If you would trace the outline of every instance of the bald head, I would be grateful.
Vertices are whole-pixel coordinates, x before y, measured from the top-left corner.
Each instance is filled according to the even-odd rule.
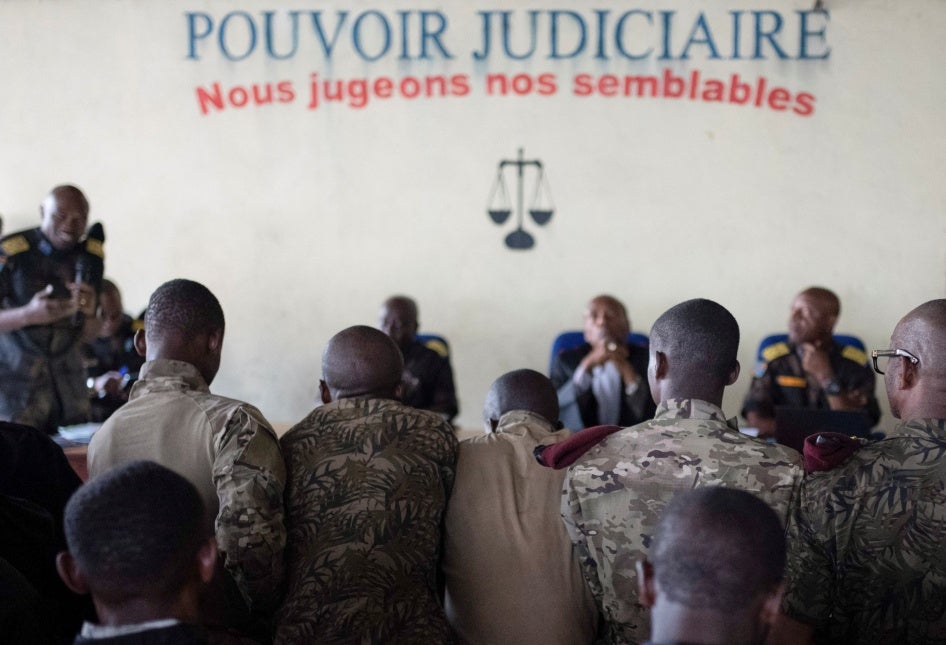
[[[62,185],[53,188],[40,205],[40,212],[41,218],[40,229],[49,242],[57,249],[66,251],[72,249],[79,241],[86,229],[89,210],[89,203],[80,189],[71,185]]]
[[[379,329],[392,338],[397,346],[403,350],[409,347],[415,340],[418,327],[418,308],[414,300],[406,296],[399,295],[391,297],[384,302],[379,317]]]
[[[488,431],[494,431],[502,415],[512,410],[526,410],[537,414],[556,426],[559,420],[559,408],[556,390],[549,379],[538,372],[528,369],[521,369],[506,373],[495,380],[488,391],[484,408],[484,420]]]
[[[330,339],[322,354],[323,400],[327,389],[331,400],[369,395],[393,399],[402,377],[403,359],[400,351],[392,339],[383,332],[368,326],[354,326],[341,331]]]
[[[897,418],[907,419],[916,418],[946,419],[946,299],[938,299],[924,303],[910,312],[898,323],[891,337],[891,349],[902,349],[917,357],[919,361],[916,365],[902,358],[891,359],[885,372],[885,382],[892,411]]]

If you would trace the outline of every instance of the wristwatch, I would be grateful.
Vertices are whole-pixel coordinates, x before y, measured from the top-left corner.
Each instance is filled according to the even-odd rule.
[[[842,386],[840,382],[837,378],[832,378],[828,383],[824,385],[823,389],[827,395],[834,396],[841,394],[843,390]]]

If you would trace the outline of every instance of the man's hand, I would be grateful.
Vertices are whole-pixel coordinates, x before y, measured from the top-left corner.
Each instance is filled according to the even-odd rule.
[[[800,346],[802,354],[801,357],[803,370],[810,374],[823,385],[832,379],[834,376],[827,351],[817,347],[811,343],[804,343]]]
[[[585,372],[595,367],[612,361],[621,375],[625,384],[637,382],[638,376],[628,360],[628,352],[626,344],[608,339],[605,339],[593,346],[592,351],[581,361],[580,368]]]
[[[121,396],[124,398],[122,390],[123,380],[123,375],[117,371],[110,371],[101,375],[94,380],[94,389],[99,396],[106,396],[112,398],[117,398]]]
[[[94,318],[95,316],[97,303],[95,290],[91,285],[81,282],[79,283],[69,283],[67,286],[72,294],[72,303],[74,307],[73,311],[78,311],[84,314],[88,318]]]
[[[23,307],[23,319],[26,325],[46,325],[71,316],[77,309],[72,299],[53,298],[53,286],[48,284],[46,288],[34,294],[29,303]]]

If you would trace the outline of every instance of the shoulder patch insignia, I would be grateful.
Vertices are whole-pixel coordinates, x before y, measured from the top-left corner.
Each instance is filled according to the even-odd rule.
[[[424,343],[425,347],[434,351],[442,357],[446,357],[449,355],[449,351],[446,345],[442,342],[436,339],[429,339]]]
[[[89,253],[98,257],[104,259],[104,251],[102,241],[92,238],[86,240],[85,246],[85,250]]]
[[[868,358],[866,352],[865,352],[854,346],[847,345],[843,348],[841,353],[842,357],[855,362],[861,365],[866,365]]]
[[[784,387],[794,387],[803,388],[807,386],[807,381],[805,377],[801,377],[788,375],[781,375],[776,378],[777,384]]]
[[[0,244],[0,248],[5,256],[10,257],[23,252],[29,250],[30,246],[28,241],[24,235],[16,235],[5,240]]]
[[[764,349],[762,353],[763,357],[766,362],[770,362],[776,359],[789,354],[790,350],[789,346],[784,342],[778,342]]]

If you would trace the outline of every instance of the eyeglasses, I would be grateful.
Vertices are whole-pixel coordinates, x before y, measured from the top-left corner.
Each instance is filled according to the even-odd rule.
[[[889,350],[872,350],[873,369],[879,374],[884,374],[891,357],[902,357],[907,359],[914,365],[919,362],[919,358],[907,351],[902,349],[893,349]]]

